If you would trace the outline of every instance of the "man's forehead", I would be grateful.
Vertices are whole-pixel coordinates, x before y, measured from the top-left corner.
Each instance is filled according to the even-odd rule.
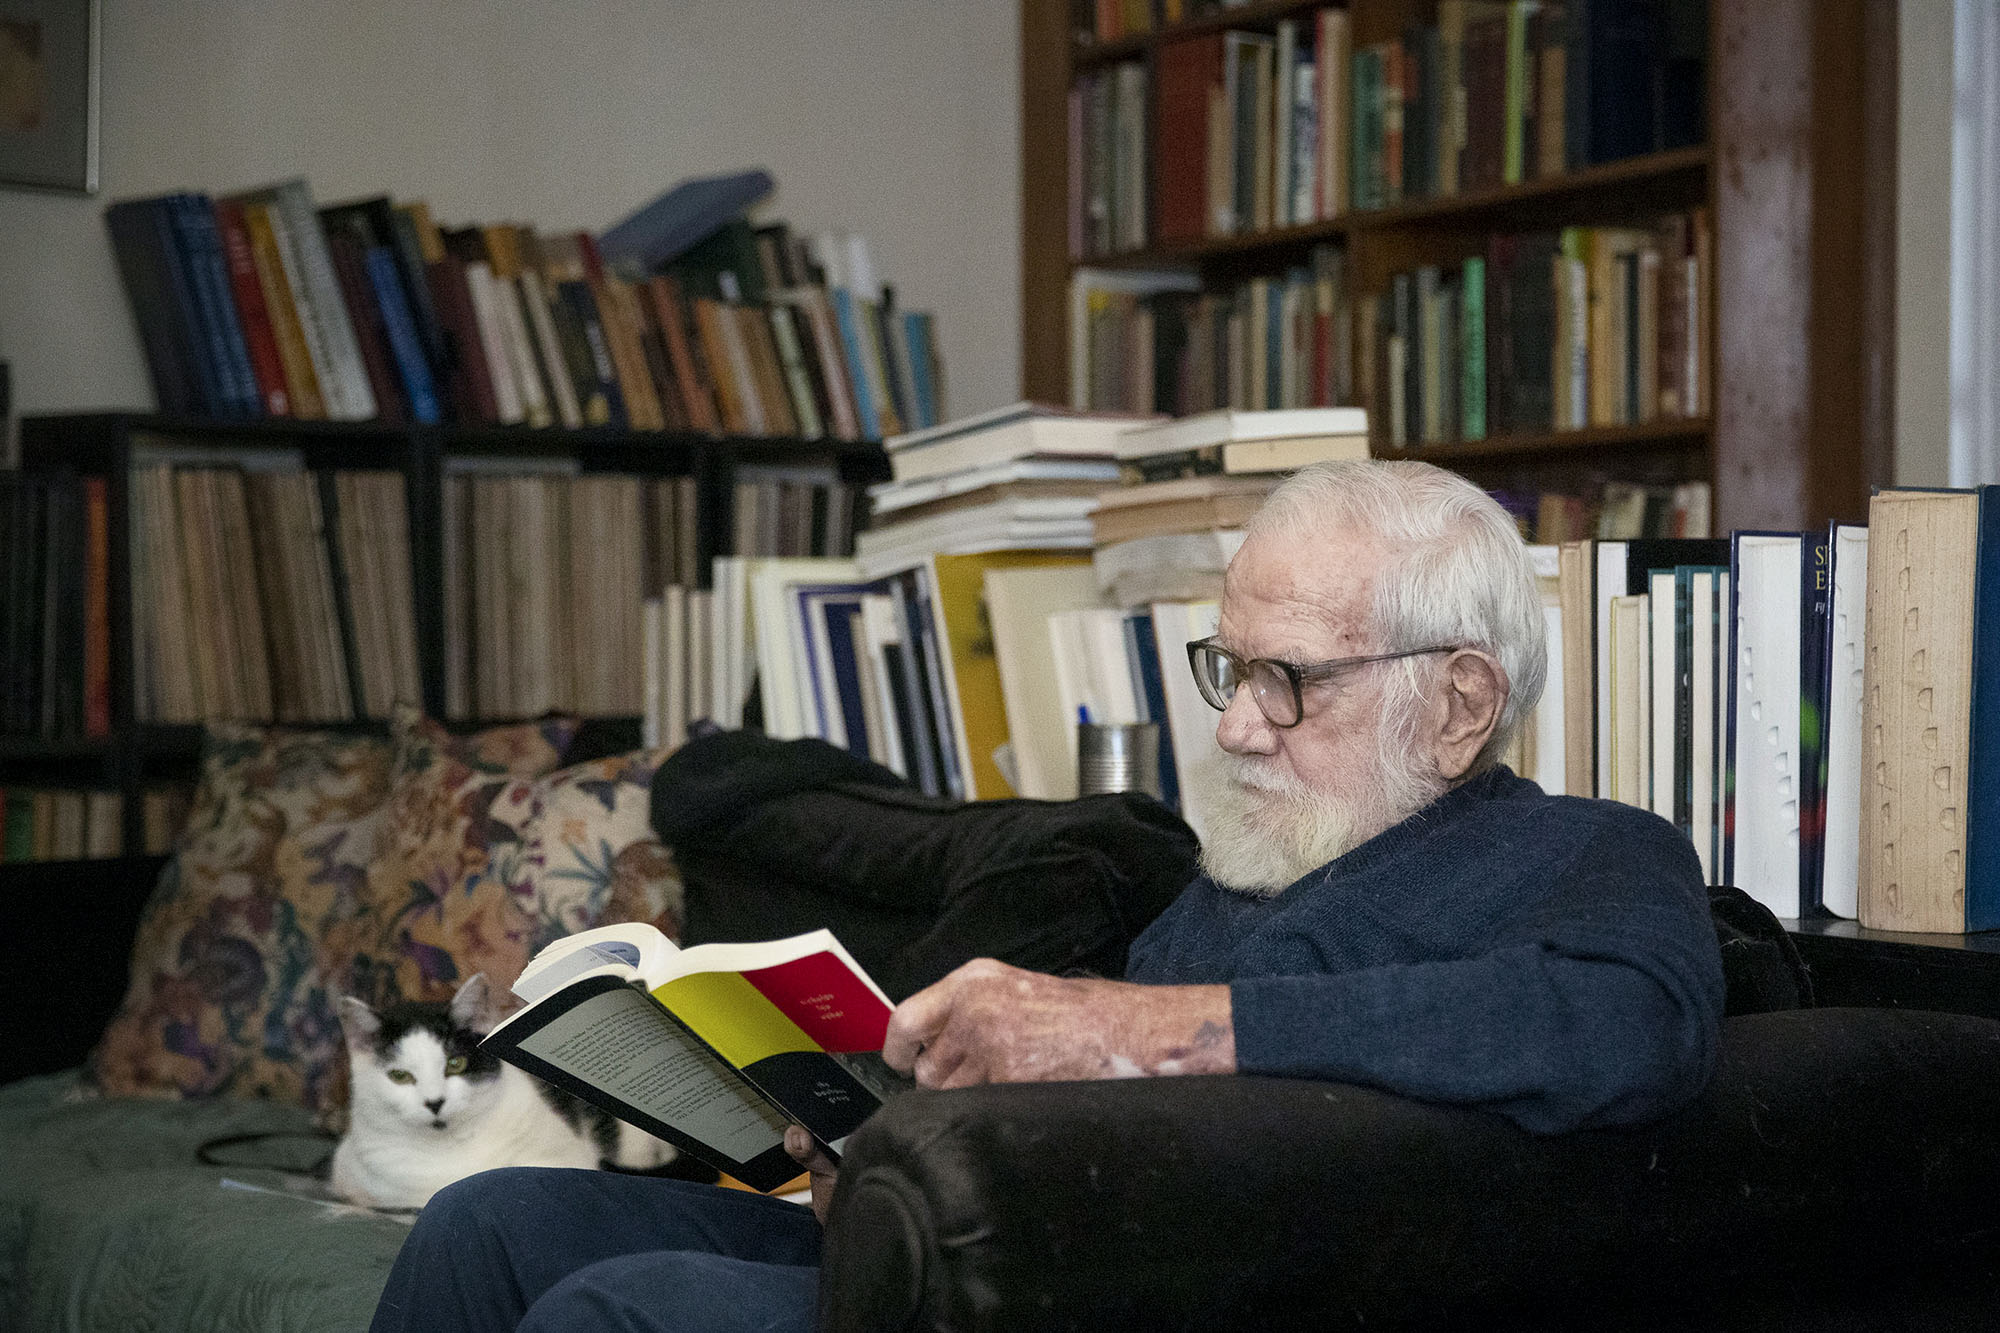
[[[1287,541],[1263,535],[1248,539],[1227,571],[1222,608],[1222,631],[1228,637],[1271,636],[1352,642],[1366,636],[1371,607],[1370,593],[1384,554],[1380,544],[1360,534],[1332,533],[1304,541]]]

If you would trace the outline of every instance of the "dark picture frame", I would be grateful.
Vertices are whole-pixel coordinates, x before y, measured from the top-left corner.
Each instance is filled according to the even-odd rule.
[[[100,60],[100,0],[0,0],[0,186],[19,186],[90,194],[98,189]]]

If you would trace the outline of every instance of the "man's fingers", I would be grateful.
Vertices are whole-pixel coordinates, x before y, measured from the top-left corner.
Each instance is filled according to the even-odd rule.
[[[813,1174],[833,1173],[837,1169],[808,1131],[799,1124],[787,1125],[784,1137],[784,1146],[787,1154]]]
[[[888,1024],[883,1051],[884,1060],[900,1073],[911,1074],[919,1053],[942,1029],[951,1009],[954,980],[949,976],[905,1000],[893,1010]]]

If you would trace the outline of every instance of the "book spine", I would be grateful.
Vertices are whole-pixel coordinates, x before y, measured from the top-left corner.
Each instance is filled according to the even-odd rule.
[[[462,261],[448,253],[426,264],[425,276],[444,336],[450,394],[459,422],[498,423],[501,419],[477,315],[470,291],[468,274]]]
[[[266,204],[246,203],[242,206],[244,221],[286,381],[293,417],[311,420],[326,419],[327,410],[314,357],[304,329],[277,236],[276,225]]]
[[[364,265],[360,245],[351,233],[339,231],[325,236],[327,251],[356,342],[370,395],[376,406],[375,416],[390,424],[403,424],[406,419],[405,405],[382,326],[382,321]]]
[[[202,305],[193,278],[190,261],[180,237],[175,200],[166,197],[146,205],[165,279],[166,292],[180,333],[178,340],[194,370],[202,414],[219,419],[233,415],[230,389],[224,381],[219,348],[204,323]]]
[[[215,204],[215,217],[227,265],[229,280],[241,321],[246,347],[264,411],[272,417],[291,416],[291,402],[285,370],[275,330],[266,301],[242,203],[224,200]]]
[[[110,593],[110,550],[108,480],[100,475],[82,479],[86,533],[83,585],[83,732],[90,737],[108,737],[112,732]]]
[[[1973,622],[1966,809],[1991,812],[2000,806],[2000,486],[1988,484],[1978,488],[1973,605]],[[2000,839],[1989,818],[1973,817],[1965,823],[1965,930],[1978,931],[2000,927]]]
[[[137,202],[113,205],[105,215],[121,280],[136,321],[160,412],[183,417],[197,413],[201,393],[171,303],[146,206]]]
[[[1829,530],[1802,533],[1800,606],[1799,823],[1798,843],[1800,913],[1805,916],[1820,905],[1826,806],[1826,724],[1829,702],[1827,659],[1832,566]]]
[[[394,257],[386,247],[370,247],[361,256],[379,308],[388,343],[414,420],[423,425],[438,424],[442,419],[442,410],[419,335],[404,297]]]
[[[281,239],[281,252],[296,261],[298,271],[290,275],[295,297],[303,287],[308,294],[308,340],[317,328],[321,345],[314,348],[315,365],[331,368],[331,375],[322,374],[323,386],[327,386],[329,415],[341,420],[363,421],[374,417],[378,412],[355,332],[342,298],[341,287],[310,199],[301,181],[289,181],[276,189],[272,216],[283,220],[285,237]]]
[[[837,286],[830,293],[841,341],[844,362],[848,372],[847,379],[853,390],[856,412],[863,439],[874,440],[884,439],[882,418],[879,414],[865,356],[860,314],[854,292]]]
[[[1464,262],[1461,290],[1460,358],[1461,378],[1459,398],[1460,412],[1460,438],[1466,441],[1481,441],[1486,435],[1487,372],[1485,287],[1485,259],[1474,255]]]
[[[187,245],[190,266],[229,399],[231,415],[253,418],[263,416],[263,400],[246,344],[237,305],[231,289],[229,266],[211,202],[205,195],[176,196],[176,220]]]

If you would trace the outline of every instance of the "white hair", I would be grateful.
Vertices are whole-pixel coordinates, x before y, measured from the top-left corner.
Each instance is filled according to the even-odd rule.
[[[1478,648],[1494,656],[1505,674],[1509,690],[1498,724],[1472,767],[1477,772],[1494,764],[1541,695],[1546,673],[1546,628],[1539,586],[1516,523],[1491,497],[1463,477],[1419,461],[1350,460],[1315,464],[1299,471],[1278,487],[1247,526],[1252,536],[1268,536],[1306,552],[1330,529],[1361,530],[1397,548],[1373,590],[1373,627],[1384,651],[1440,645]],[[1413,718],[1426,658],[1403,661],[1393,700]]]

